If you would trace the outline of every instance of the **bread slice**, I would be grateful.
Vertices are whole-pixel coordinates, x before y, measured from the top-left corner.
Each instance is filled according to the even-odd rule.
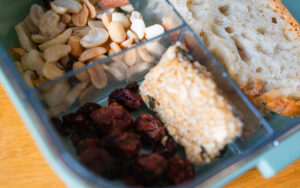
[[[234,115],[232,107],[218,89],[211,76],[204,66],[196,62],[191,62],[186,57],[187,51],[182,45],[178,44],[169,48],[160,61],[146,76],[140,87],[140,93],[146,105],[156,113],[176,142],[183,146],[188,159],[197,164],[203,164],[211,162],[227,144],[231,142],[237,137],[241,135],[243,123]]]
[[[184,18],[201,38],[205,44],[212,53],[224,66],[231,76],[257,107],[284,115],[289,116],[300,116],[300,26],[281,2],[280,0],[169,0]]]

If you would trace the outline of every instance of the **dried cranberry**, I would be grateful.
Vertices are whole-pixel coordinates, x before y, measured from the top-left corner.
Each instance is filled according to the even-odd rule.
[[[110,94],[109,97],[109,104],[116,103],[117,103],[123,106],[129,110],[136,110],[140,108],[142,104],[142,98],[138,95],[132,91],[128,89],[124,88],[126,89],[117,89]]]
[[[166,160],[161,156],[157,154],[152,154],[150,155],[142,155],[135,159],[132,165],[132,169],[134,174],[135,179],[140,183],[147,186],[156,185],[154,184],[164,176],[167,164]]]
[[[88,118],[92,112],[97,110],[101,108],[101,106],[100,105],[96,103],[90,103],[92,102],[88,103],[85,104],[77,110],[78,115],[79,114],[83,114],[87,116]]]
[[[55,0],[43,0],[43,4],[46,9],[51,9],[50,3]]]
[[[98,132],[89,130],[75,130],[72,134],[71,136],[71,140],[74,146],[77,146],[80,142],[81,141],[87,138],[100,138],[100,134]]]
[[[167,175],[171,183],[178,185],[179,184],[185,183],[191,180],[195,177],[195,172],[193,166],[188,160],[178,157],[173,157],[168,161],[167,168]]]
[[[126,109],[119,105],[115,103],[105,107],[101,108],[93,112],[92,112],[91,116],[90,116],[96,129],[105,134],[116,131],[123,131],[127,130],[133,125],[133,121],[131,117],[131,115]]]
[[[77,154],[79,154],[86,150],[87,149],[93,147],[101,147],[101,141],[99,139],[95,138],[87,138],[79,142],[78,146],[77,144],[76,150]]]
[[[131,158],[137,156],[139,152],[141,145],[140,137],[138,134],[134,133],[119,132],[107,136],[102,139],[104,140],[102,140],[107,150],[111,152],[111,153],[120,157]]]
[[[160,143],[156,145],[153,151],[153,153],[157,153],[164,157],[166,159],[168,159],[172,157],[176,154],[178,147],[177,143],[175,142],[173,138],[169,136],[166,140],[162,139]]]
[[[158,142],[165,134],[165,129],[159,119],[158,119],[154,116],[150,114],[140,114],[140,115],[136,120],[136,127],[137,131],[141,134],[143,142],[144,142],[147,144],[152,144]]]
[[[118,176],[120,171],[118,167],[118,165],[114,160],[112,156],[104,149],[102,148],[92,147],[87,149],[80,154],[80,160],[85,166],[99,175],[109,178],[114,178]]]
[[[67,114],[62,117],[64,125],[70,127],[70,128],[79,129],[85,129],[89,128],[90,124],[89,118],[83,114],[75,113],[69,113],[71,114]]]
[[[59,118],[55,117],[50,119],[52,120],[51,121],[57,131],[60,135],[65,137],[69,135],[70,133],[70,129],[68,127],[64,126],[64,125]]]
[[[133,82],[129,84],[126,86],[126,89],[128,89],[135,93],[137,93],[139,89],[138,83],[137,82]]]

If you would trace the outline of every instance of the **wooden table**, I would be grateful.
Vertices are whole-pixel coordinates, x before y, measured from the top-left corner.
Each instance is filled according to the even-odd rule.
[[[28,187],[32,188],[39,187],[56,187],[54,188],[66,187],[61,180],[60,180],[46,163],[27,130],[8,97],[0,85],[0,187],[6,187],[10,188],[15,187],[21,187],[23,188]],[[251,170],[234,181],[226,187],[233,187],[244,188],[249,187],[254,188],[263,187],[265,188],[270,187],[275,188],[279,187],[290,188],[300,187],[300,160],[298,161],[281,172],[273,178],[267,180],[263,179],[259,172],[255,169]]]

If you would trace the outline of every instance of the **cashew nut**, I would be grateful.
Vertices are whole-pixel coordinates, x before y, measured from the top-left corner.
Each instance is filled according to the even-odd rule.
[[[127,65],[129,66],[133,66],[137,61],[137,57],[136,50],[134,49],[131,50],[126,52],[124,56],[124,60]]]
[[[91,48],[96,47],[104,43],[108,40],[109,36],[106,30],[102,28],[94,28],[96,29],[91,29],[87,35],[82,38],[80,42],[83,47],[87,48]]]
[[[152,41],[154,42],[147,43],[145,44],[145,48],[152,54],[156,56],[159,56],[166,50],[164,46],[157,41]]]
[[[74,25],[79,26],[85,26],[87,22],[89,14],[89,11],[86,5],[84,3],[83,6],[80,11],[80,12],[77,13],[72,15],[72,21]]]
[[[84,72],[81,72],[75,75],[76,78],[81,81],[86,81],[90,79],[89,73],[86,71],[82,71]],[[73,70],[75,70],[81,68],[85,66],[84,63],[83,63],[79,61],[77,63],[76,61],[73,65]]]
[[[82,0],[82,1],[87,7],[89,11],[89,17],[91,18],[95,18],[97,14],[97,12],[95,6],[92,4],[91,4],[89,0]]]
[[[101,18],[104,25],[105,25],[106,29],[108,29],[111,22],[112,21],[110,15],[109,17],[108,13],[103,13]]]
[[[61,76],[65,73],[65,71],[61,69],[57,66],[56,62],[46,62],[44,66],[42,72],[44,77],[45,76],[47,79],[52,80],[53,80]]]
[[[24,21],[24,23],[28,29],[30,33],[31,34],[35,34],[39,33],[39,28],[34,25],[29,18],[29,16],[27,16]]]
[[[39,5],[35,4],[33,4],[30,9],[29,16],[31,22],[37,27],[39,27],[39,21],[41,17],[44,13],[44,12],[43,8]]]
[[[59,22],[60,18],[60,17],[58,14],[51,10],[50,10],[43,14],[39,20],[39,28],[42,34],[47,37],[51,39],[58,35],[61,31],[58,27]]]
[[[93,67],[88,69],[89,74],[92,82],[94,86],[98,89],[102,89],[106,87],[107,83],[107,76],[101,64],[100,64],[98,65],[97,65]]]
[[[128,30],[126,34],[127,34],[127,38],[130,39],[132,38],[136,44],[137,43],[139,42],[138,36],[133,32],[134,31],[129,30]]]
[[[17,70],[21,73],[23,72],[23,68],[21,62],[20,61],[16,61],[15,63],[14,61],[14,64]]]
[[[55,84],[51,90],[45,93],[44,94],[43,96],[45,100],[50,107],[56,106],[62,103],[64,100],[70,89],[70,85],[68,83],[66,79]]]
[[[95,21],[92,20],[88,21],[88,26],[91,28],[105,28],[105,27],[102,21]]]
[[[16,26],[15,27],[16,32],[18,37],[19,42],[22,48],[28,51],[32,50],[30,49],[34,49],[36,48],[34,43],[32,41],[30,37],[30,33],[26,27],[24,23],[25,22],[22,22]]]
[[[83,49],[80,43],[81,38],[78,36],[71,36],[69,39],[68,44],[71,48],[71,55],[75,57],[79,57],[81,54],[83,50]]]
[[[72,20],[72,16],[69,14],[66,13],[59,16],[62,16],[60,18],[60,22],[67,24],[71,22]]]
[[[21,48],[11,48],[10,51],[13,56],[14,56],[15,60],[21,60],[21,59],[27,52],[27,51]]]
[[[125,30],[122,23],[120,22],[116,22],[112,21],[109,26],[108,28],[108,32],[110,36],[111,40],[117,43],[121,43],[125,41],[126,39],[126,35]]]
[[[44,43],[44,44],[39,45],[39,48],[42,50],[44,50],[49,47],[56,44],[63,44],[67,42],[70,37],[72,33],[72,29],[70,28],[66,30],[61,34],[51,40],[48,40],[50,41]]]
[[[123,48],[127,48],[131,46],[134,42],[134,39],[132,38],[130,38],[128,39],[119,45]]]
[[[160,24],[157,24],[150,26],[146,28],[145,29],[145,38],[149,40],[150,39],[160,35],[164,33],[165,30],[164,30],[163,26],[159,25]]]
[[[60,33],[64,32],[66,29],[67,25],[64,23],[62,23],[60,22],[57,27],[58,27],[58,28],[60,31]]]
[[[140,58],[146,62],[150,62],[154,61],[154,58],[151,54],[145,47],[142,46],[138,48],[137,51],[139,55]]]
[[[29,87],[34,87],[33,83],[32,81],[37,78],[37,76],[34,72],[34,71],[29,70],[23,73],[23,77],[25,84]]]
[[[123,6],[119,7],[124,11],[126,12],[130,12],[134,11],[134,9],[132,5],[130,4],[128,5]]]
[[[90,27],[72,27],[74,37],[75,36],[80,36],[78,37],[82,38],[87,35],[88,35],[88,34],[91,29]]]
[[[87,81],[79,83],[69,91],[64,100],[64,103],[68,105],[69,106],[73,104],[74,103],[81,92],[82,90],[86,88],[89,82],[90,81]]]
[[[45,49],[44,53],[44,57],[47,63],[48,62],[56,62],[61,58],[67,55],[71,52],[71,47],[69,45],[61,44],[55,44]]]
[[[126,29],[130,28],[131,23],[130,22],[127,16],[126,17],[124,13],[117,12],[113,12],[115,13],[112,13],[112,22],[121,22],[124,28]]]
[[[127,68],[126,64],[121,61],[116,61],[108,65],[103,64],[103,66],[104,70],[110,73],[116,80],[120,82],[125,80],[125,76]]]
[[[31,35],[31,37],[32,41],[39,44],[47,42],[49,39],[46,37],[40,34],[35,34]]]
[[[145,24],[143,20],[144,19],[133,19],[131,27],[131,30],[137,35],[140,40],[142,40],[144,37]]]
[[[70,13],[77,13],[81,10],[82,6],[78,1],[74,0],[55,0],[55,1],[51,3],[51,7],[53,8],[52,6],[54,3],[56,7],[60,7],[61,9],[59,10],[66,10],[61,12],[63,13],[59,13],[62,14],[67,12]]]
[[[106,53],[106,49],[102,47],[97,47],[89,49],[85,50],[81,55],[80,54],[79,61],[84,62],[98,56],[102,55]]]
[[[39,75],[43,72],[42,71],[44,65],[44,61],[40,52],[34,49],[32,49],[25,55],[21,58],[22,62],[22,63],[24,70],[32,70],[36,71]]]
[[[142,62],[144,63],[140,63],[136,64],[133,66],[127,69],[126,74],[126,78],[127,82],[131,82],[139,80],[140,78],[148,72],[151,67],[151,64],[146,62]]]

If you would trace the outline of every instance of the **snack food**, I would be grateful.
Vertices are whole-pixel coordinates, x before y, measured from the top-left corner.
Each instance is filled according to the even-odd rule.
[[[243,91],[253,102],[258,107],[264,110],[276,112],[282,115],[291,116],[300,116],[300,64],[299,60],[300,52],[300,26],[280,0],[251,0],[247,1],[231,0],[220,1],[216,0],[204,0],[200,1],[190,0],[171,0],[171,2],[201,38],[208,48],[225,67],[231,76],[238,84]]]
[[[183,45],[178,43],[169,48],[162,58],[158,65],[150,70],[140,87],[140,93],[146,105],[151,109],[156,112],[158,116],[168,131],[175,141],[184,147],[188,159],[192,162],[198,164],[210,163],[228,143],[232,142],[235,138],[241,135],[243,123],[232,113],[233,108],[221,94],[213,80],[210,74],[205,67],[196,62],[192,62],[186,59],[187,52]]]

